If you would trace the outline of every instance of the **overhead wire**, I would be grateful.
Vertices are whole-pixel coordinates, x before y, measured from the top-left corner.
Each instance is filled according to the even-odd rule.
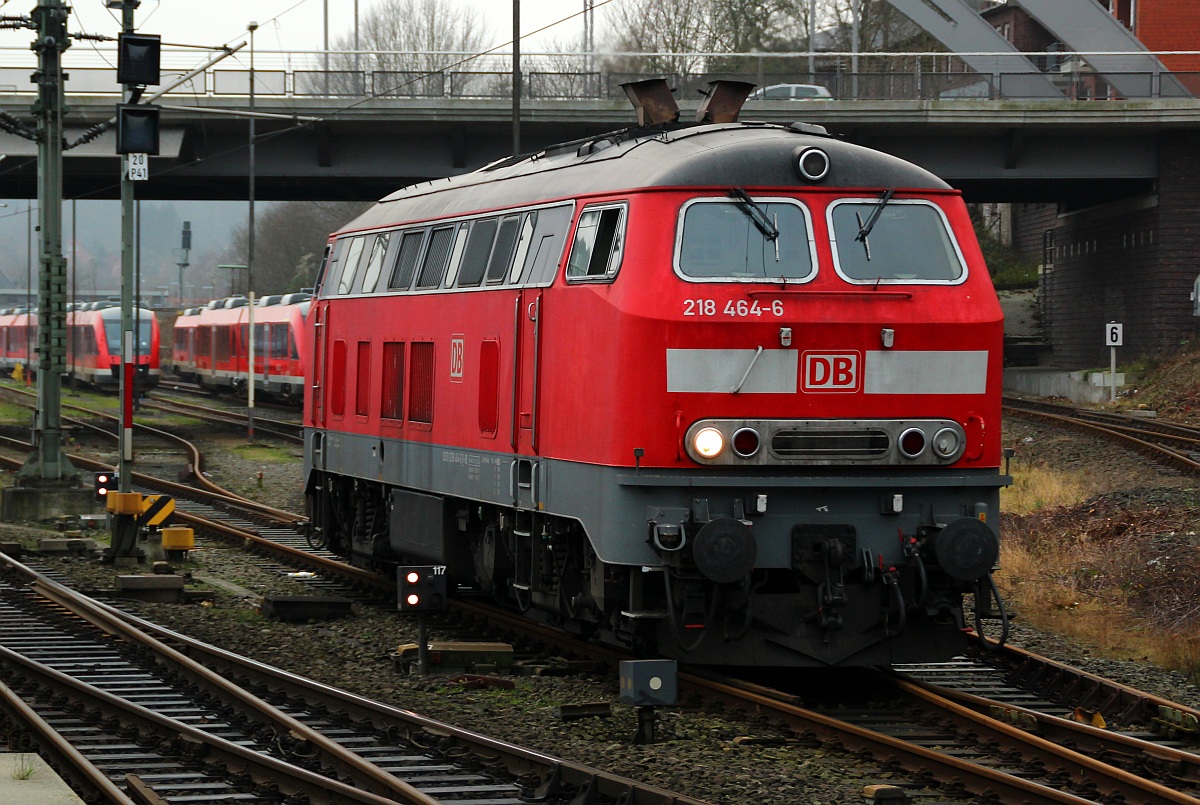
[[[382,91],[377,91],[338,109],[333,110],[328,116],[332,116],[347,111],[367,102],[378,98],[419,81],[436,73],[457,67],[500,50],[512,44],[518,40],[510,39],[488,49],[443,66],[437,70],[431,70],[398,84],[393,85]],[[578,11],[521,36],[521,40],[534,36],[568,21],[608,4],[614,0],[600,0],[588,8]]]
[[[485,50],[466,56],[439,69],[423,72],[408,80],[374,92],[329,112],[315,120],[310,119],[287,128],[261,134],[254,139],[256,144],[277,138],[331,119],[342,113],[349,111],[366,102],[380,98],[419,81],[435,73],[454,68],[491,54],[513,44],[516,40],[511,38]],[[223,157],[243,151],[250,147],[246,142],[204,157],[177,164],[156,171],[156,175],[170,174],[206,160]],[[573,13],[520,36],[521,41],[537,35],[610,3],[614,0],[599,0],[590,7]],[[99,196],[120,187],[118,181],[76,196],[80,199]],[[7,168],[0,166],[0,175],[19,169],[37,160],[30,156],[20,164]],[[278,22],[279,18],[304,4],[308,0],[300,0],[267,21]],[[193,97],[199,97],[193,83]],[[226,44],[237,38],[233,36]]]
[[[155,8],[144,16],[141,24],[144,24],[153,18],[154,14],[158,12],[161,8],[161,0],[155,0]]]
[[[331,119],[368,101],[376,99],[416,82],[438,71],[428,71],[406,81],[375,92],[331,111],[316,120],[308,120],[290,127],[258,135],[255,139],[256,144],[272,140],[277,138]],[[220,158],[249,149],[249,144],[245,143],[196,159],[170,166],[156,171],[156,175],[170,174],[208,159]],[[442,67],[440,71],[453,68],[490,54],[513,44],[515,40],[511,39]],[[571,14],[521,36],[522,41],[589,12],[585,9]],[[115,182],[77,197],[82,198],[104,194],[120,186]],[[305,2],[301,1],[272,18],[274,20]],[[599,0],[591,9],[599,8],[614,0]]]

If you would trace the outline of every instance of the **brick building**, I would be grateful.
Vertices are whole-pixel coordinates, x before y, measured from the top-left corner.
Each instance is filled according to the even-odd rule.
[[[1019,50],[1028,53],[1038,53],[1055,50],[1058,45],[1057,38],[1034,21],[1024,10],[1017,6],[1005,5],[982,12],[982,16],[993,26],[999,34]],[[1049,65],[1039,64],[1040,69],[1046,70]]]
[[[1200,4],[1193,0],[1109,0],[1108,5],[1111,13],[1127,27],[1150,50],[1155,52],[1176,51],[1196,51],[1200,45]],[[1160,60],[1172,71],[1200,71],[1200,55],[1162,55]]]
[[[1056,365],[1072,369],[1106,367],[1109,353],[1102,340],[1104,323],[1116,320],[1125,324],[1122,360],[1177,349],[1182,343],[1194,340],[1200,332],[1200,316],[1194,315],[1193,289],[1200,276],[1200,132],[1184,130],[1164,133],[1159,140],[1159,177],[1152,192],[1092,206],[1057,204],[1014,204],[1011,211],[1011,242],[1042,265],[1040,297],[1043,333]],[[1099,0],[1153,52],[1200,49],[1200,4],[1194,0]],[[1058,48],[1054,38],[1017,6],[1008,5],[983,13],[992,26],[1022,51],[1053,52]],[[1178,76],[1199,97],[1200,57],[1162,55],[1160,60],[1174,71],[1197,71],[1196,76]]]

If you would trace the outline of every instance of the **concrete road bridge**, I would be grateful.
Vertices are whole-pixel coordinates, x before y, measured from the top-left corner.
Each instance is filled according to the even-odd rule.
[[[919,163],[979,201],[1099,201],[1139,194],[1151,189],[1164,168],[1160,158],[1164,141],[1200,131],[1200,102],[1191,99],[1095,100],[953,100],[749,101],[740,118],[784,124],[799,120],[825,126],[831,134]],[[254,167],[258,199],[373,200],[407,184],[470,171],[512,153],[512,110],[510,101],[497,99],[376,98],[349,107],[343,99],[257,99],[255,110],[282,117],[257,120]],[[244,199],[250,167],[247,120],[221,113],[248,109],[248,99],[201,97],[186,110],[173,107],[162,112],[161,155],[151,158],[151,181],[139,184],[138,197],[169,199]],[[631,106],[624,100],[526,100],[521,104],[521,151],[536,151],[546,146],[625,128],[635,122]],[[117,198],[119,169],[111,132],[65,153],[65,194],[67,198]],[[6,134],[0,136],[0,153],[6,154],[5,196],[33,196],[37,171],[34,143]],[[113,116],[113,99],[71,98],[67,139]],[[11,99],[0,94],[0,108],[14,109]],[[685,117],[699,104],[681,101]]]
[[[897,155],[926,167],[980,201],[1060,201],[1090,203],[1141,194],[1153,188],[1162,170],[1163,145],[1200,128],[1199,74],[1171,73],[1151,54],[1062,53],[1014,54],[999,52],[852,54],[651,54],[666,64],[706,64],[720,58],[737,61],[739,70],[670,69],[651,74],[562,68],[547,54],[526,56],[519,109],[521,151],[526,152],[627,127],[635,120],[620,83],[666,74],[687,121],[711,79],[736,79],[763,86],[798,81],[826,86],[832,99],[811,101],[750,100],[740,118],[786,124],[799,120],[824,125],[833,135]],[[257,53],[253,97],[244,51],[210,69],[202,71],[157,101],[163,107],[160,155],[151,158],[151,180],[138,185],[140,199],[246,199],[250,161],[248,111],[258,112],[254,154],[255,191],[257,199],[372,200],[410,183],[466,172],[512,153],[514,107],[509,66],[499,55],[442,70],[350,69],[356,57],[378,66],[386,54],[333,54]],[[67,142],[112,117],[118,98],[115,71],[79,48],[83,63],[69,67],[66,104]],[[65,152],[66,198],[116,198],[119,172],[112,131]],[[6,197],[31,197],[36,188],[36,144],[0,127],[0,150]],[[26,121],[33,98],[27,50],[0,49],[0,110]],[[164,85],[173,73],[186,73],[196,54],[164,52]],[[320,62],[336,56],[327,71]]]

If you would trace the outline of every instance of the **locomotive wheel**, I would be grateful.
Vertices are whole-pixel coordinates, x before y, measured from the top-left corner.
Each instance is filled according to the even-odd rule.
[[[502,585],[498,585],[497,567],[502,556],[498,527],[492,523],[477,529],[472,529],[470,540],[475,579],[481,590],[493,594],[498,600],[502,598]]]
[[[583,569],[581,535],[578,529],[572,529],[568,537],[568,549],[561,567],[557,569],[557,586],[559,591],[560,609],[567,618],[574,620],[578,617],[579,608],[578,603],[584,599],[583,594],[587,587]]]
[[[310,526],[305,532],[306,542],[311,550],[325,550],[328,546],[328,540],[326,532],[322,529],[317,529]]]

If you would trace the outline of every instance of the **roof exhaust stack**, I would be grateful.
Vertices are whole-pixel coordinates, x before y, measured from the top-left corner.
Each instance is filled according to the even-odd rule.
[[[718,80],[709,82],[709,91],[705,93],[706,97],[696,112],[696,120],[700,123],[731,123],[737,121],[741,108],[756,84],[732,80]]]
[[[639,126],[655,125],[674,122],[678,120],[680,112],[666,79],[658,78],[626,83],[621,85],[637,112]]]

